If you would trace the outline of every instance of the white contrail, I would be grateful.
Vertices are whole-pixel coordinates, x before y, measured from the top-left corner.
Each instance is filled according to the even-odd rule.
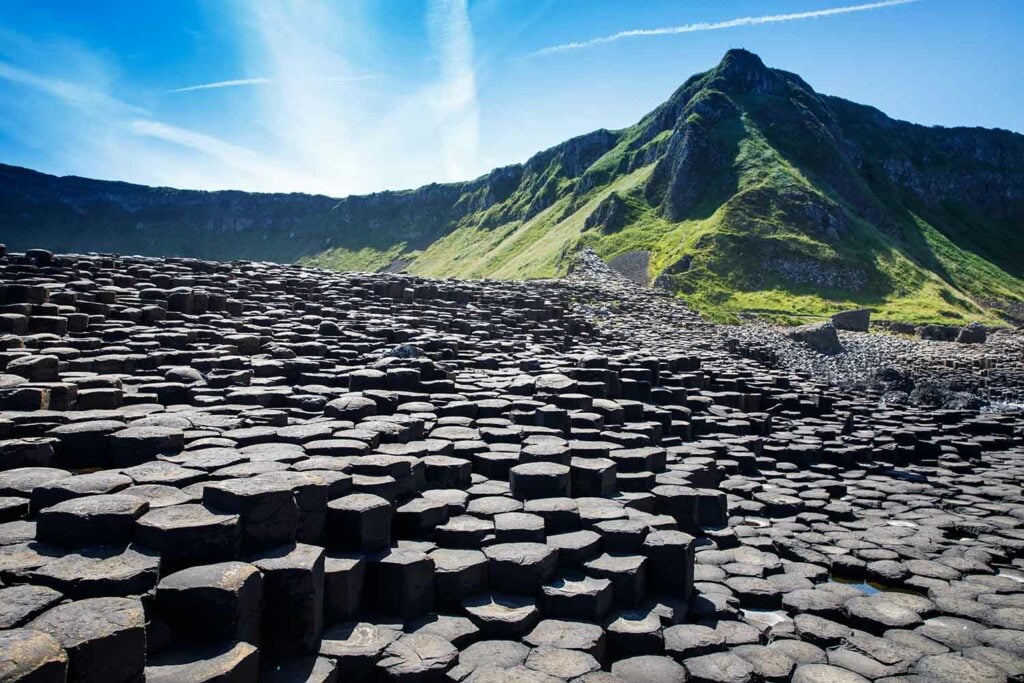
[[[912,3],[919,0],[884,0],[877,2],[794,13],[737,18],[719,22],[701,22],[660,28],[628,30],[586,41],[561,44],[540,49],[528,56],[542,56],[615,42],[627,38],[668,35],[717,30],[746,26],[785,22],[817,18],[864,11]]]
[[[261,77],[249,78],[227,80],[196,85],[169,90],[168,93],[181,93],[201,90],[225,88],[256,85],[265,85],[271,83],[270,79]]]
[[[170,94],[212,89],[259,85],[267,85],[275,82],[271,79],[260,76],[255,78],[234,79],[203,84],[174,89],[167,91]],[[355,82],[368,80],[378,77],[372,73],[367,75],[351,76],[335,76],[325,77],[321,80],[333,82]]]

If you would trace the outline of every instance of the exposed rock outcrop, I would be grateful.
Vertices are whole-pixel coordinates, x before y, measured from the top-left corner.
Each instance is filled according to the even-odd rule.
[[[843,349],[837,334],[835,325],[831,322],[824,322],[805,325],[794,328],[788,333],[788,337],[807,345],[820,353],[830,355],[842,352]]]
[[[843,311],[832,316],[831,321],[837,329],[844,330],[865,332],[869,330],[871,309],[857,309],[855,310]]]

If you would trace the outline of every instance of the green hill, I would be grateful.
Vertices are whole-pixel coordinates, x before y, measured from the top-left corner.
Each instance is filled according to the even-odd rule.
[[[1001,130],[925,127],[891,119],[877,110],[817,93],[797,75],[766,67],[755,54],[734,49],[712,70],[693,76],[664,103],[631,128],[586,134],[472,181],[334,200],[324,197],[196,192],[49,176],[11,167],[0,168],[0,232],[10,247],[48,246],[60,250],[101,250],[171,255],[299,261],[332,269],[399,269],[430,276],[522,278],[564,275],[576,251],[586,246],[614,264],[628,263],[631,276],[673,290],[707,315],[726,319],[745,312],[780,318],[820,315],[854,306],[874,307],[877,317],[915,322],[1024,319],[1024,136]]]

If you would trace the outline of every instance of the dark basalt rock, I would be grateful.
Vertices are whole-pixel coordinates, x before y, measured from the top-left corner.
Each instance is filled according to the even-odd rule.
[[[149,659],[145,671],[145,680],[149,683],[176,683],[180,681],[223,681],[227,683],[239,683],[255,680],[259,672],[259,656],[257,648],[250,643],[238,642],[200,648],[193,647],[178,649],[161,653]]]
[[[964,396],[1024,391],[1020,334],[999,330],[982,345],[944,345],[879,335],[843,334],[847,352],[828,357],[772,328],[710,326],[673,300],[594,269],[561,281],[456,283],[394,274],[344,274],[269,264],[83,255],[38,257],[0,255],[1,289],[16,283],[23,326],[10,325],[0,338],[0,362],[29,375],[0,375],[0,388],[29,392],[0,411],[0,646],[11,642],[19,656],[0,660],[0,678],[91,680],[443,680],[474,681],[857,680],[889,677],[966,678],[965,670],[1016,677],[1024,649],[1024,500],[1021,496],[1024,418],[1013,412],[982,412]],[[837,386],[819,372],[830,364],[862,363],[871,381]],[[68,330],[34,335],[32,318],[65,320]],[[728,75],[746,88],[770,87],[755,72]],[[686,208],[685,187],[666,188],[673,210]],[[885,359],[864,354],[872,343],[894,351]],[[89,391],[114,391],[119,399],[103,405]],[[714,116],[721,102],[701,104]]]
[[[971,344],[977,344],[984,343],[987,338],[987,330],[985,326],[976,322],[972,322],[960,329],[956,337],[956,341],[960,343]]]
[[[959,333],[959,328],[948,325],[936,325],[922,325],[917,330],[917,334],[921,339],[933,341],[954,341]]]
[[[30,681],[42,683],[59,683],[66,680],[68,668],[68,657],[62,646],[53,636],[41,631],[27,629],[0,630],[0,652],[4,653],[0,661],[0,680],[9,681]]]
[[[869,328],[871,311],[870,309],[858,309],[854,310],[844,311],[832,315],[831,320],[836,329],[852,331],[867,332]]]
[[[806,325],[795,328],[788,333],[789,337],[810,347],[820,353],[830,355],[842,352],[843,349],[836,332],[836,325],[831,322],[825,322]]]
[[[146,662],[146,622],[142,603],[137,598],[94,598],[58,605],[28,623],[26,628],[52,635],[68,655],[67,677],[69,681],[113,681],[126,682],[142,680]]]

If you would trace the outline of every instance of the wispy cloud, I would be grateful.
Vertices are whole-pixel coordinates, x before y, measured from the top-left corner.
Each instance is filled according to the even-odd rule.
[[[8,81],[50,99],[70,114],[63,114],[59,135],[72,130],[79,141],[88,140],[82,149],[70,156],[98,158],[105,154],[122,165],[132,165],[138,167],[165,168],[179,164],[179,155],[173,151],[147,146],[141,141],[149,139],[172,145],[174,150],[188,150],[201,153],[226,176],[248,184],[265,184],[266,189],[282,186],[302,188],[307,180],[258,153],[215,137],[156,120],[150,111],[113,96],[103,90],[100,84],[41,73],[0,60],[0,80]],[[38,110],[28,120],[38,120]],[[156,179],[160,175],[149,173],[148,179]],[[47,136],[53,138],[58,132],[54,130]],[[189,172],[188,177],[197,178],[195,172]],[[28,104],[29,113],[33,112],[32,105]]]
[[[237,23],[250,28],[243,37],[244,72],[262,75],[272,81],[269,87],[259,88],[259,102],[251,111],[267,134],[278,158],[287,159],[308,176],[310,189],[335,195],[411,187],[441,179],[464,179],[482,172],[478,153],[479,121],[472,27],[465,0],[431,0],[424,17],[429,46],[408,63],[423,71],[378,76],[375,66],[388,63],[394,37],[380,34],[373,22],[362,15],[360,2],[249,2],[237,4]]]
[[[87,46],[17,35],[20,44],[5,42],[5,29],[0,26],[0,85],[0,132],[36,149],[34,165],[45,171],[190,188],[318,192],[334,196],[413,187],[440,179],[466,179],[484,171],[479,153],[478,59],[467,0],[430,0],[423,18],[427,43],[401,43],[403,69],[394,68],[397,37],[378,25],[379,15],[371,2],[336,3],[329,0],[239,0],[223,5],[223,24],[233,32],[230,45],[238,51],[237,77],[158,84],[128,81],[111,54]],[[171,100],[205,92],[242,93],[248,97],[200,98],[187,110],[172,106]],[[53,63],[52,54],[73,54],[73,59]]]
[[[479,140],[479,107],[477,98],[472,25],[468,15],[467,0],[433,0],[429,17],[429,26],[432,38],[437,48],[441,69],[441,80],[433,103],[439,117],[439,129],[443,139],[446,170],[449,179],[461,178],[477,163]]]
[[[196,85],[178,88],[167,91],[169,93],[181,93],[204,90],[248,86],[267,85],[271,83],[270,79],[262,77],[249,78],[226,80]]]
[[[137,119],[127,123],[128,129],[136,135],[153,138],[194,150],[236,169],[255,175],[275,175],[279,173],[272,162],[264,159],[258,154],[243,147],[226,142],[215,137],[153,120]]]
[[[8,81],[56,98],[67,104],[89,113],[99,114],[105,112],[133,112],[138,115],[147,113],[145,109],[129,104],[100,91],[80,83],[35,72],[10,63],[0,61],[0,79]]]
[[[584,41],[566,43],[547,47],[530,54],[531,57],[542,56],[592,47],[631,38],[672,35],[708,31],[721,30],[740,27],[805,20],[866,11],[913,3],[919,0],[884,0],[877,2],[792,13],[737,18],[718,22],[701,22],[658,28],[625,30],[613,34]]]

